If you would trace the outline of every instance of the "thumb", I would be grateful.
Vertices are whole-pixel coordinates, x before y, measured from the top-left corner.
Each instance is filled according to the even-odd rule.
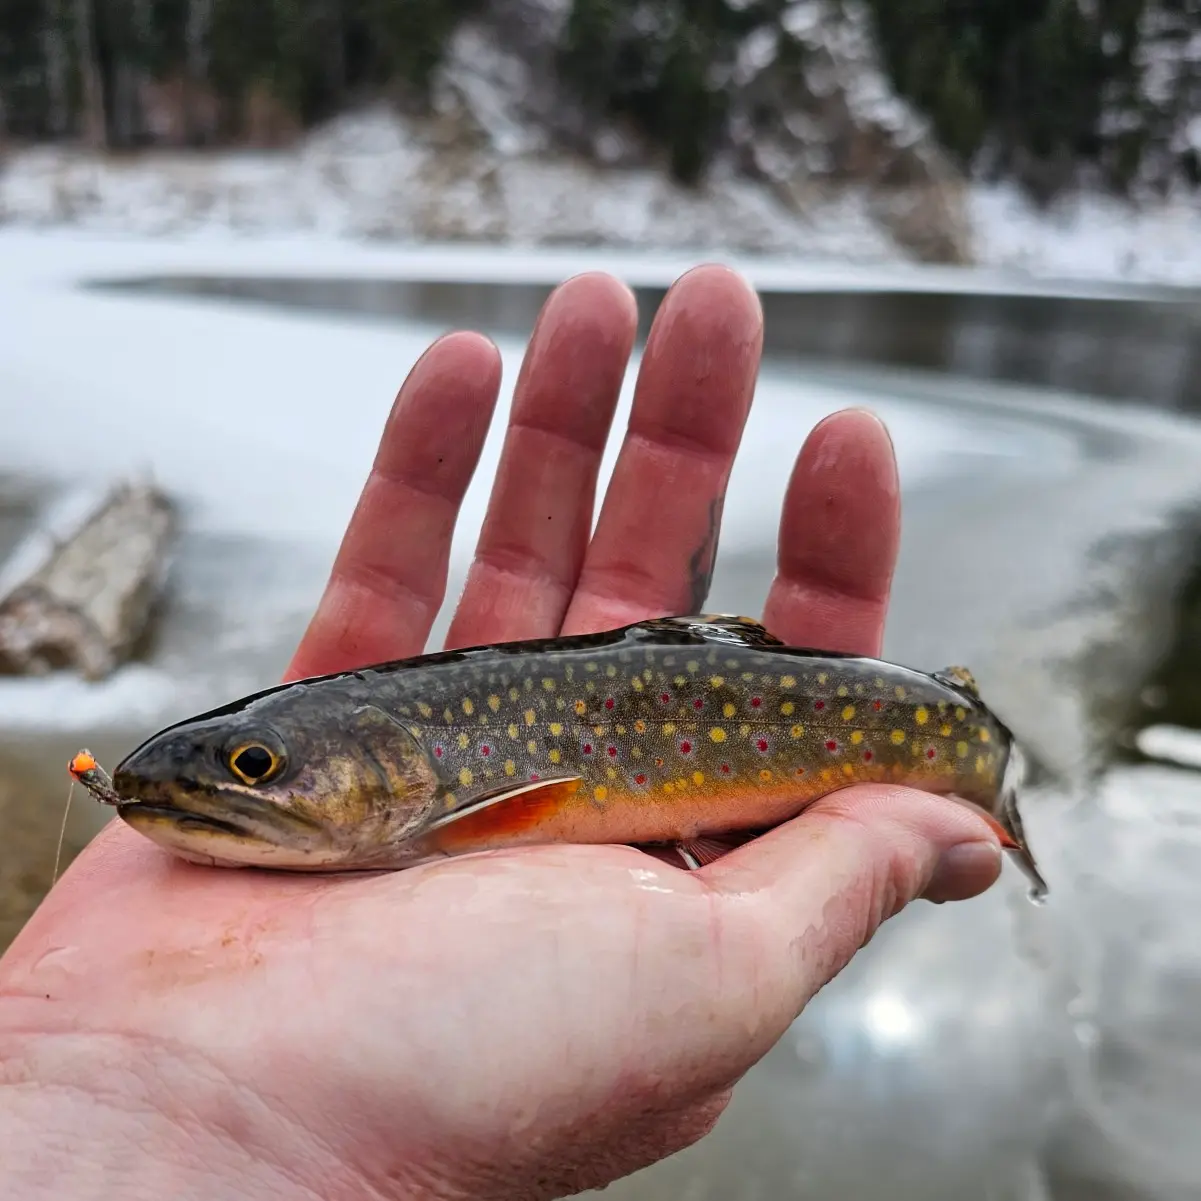
[[[965,804],[908,788],[858,785],[824,797],[799,816],[701,870],[713,893],[729,900],[729,917],[744,927],[745,935],[772,966],[771,987],[760,994],[761,1004],[775,1013],[759,1012],[764,1027],[778,1026],[777,1039],[816,993],[838,974],[884,922],[920,896],[935,901],[967,899],[988,889],[1001,874],[1001,844],[982,816]]]

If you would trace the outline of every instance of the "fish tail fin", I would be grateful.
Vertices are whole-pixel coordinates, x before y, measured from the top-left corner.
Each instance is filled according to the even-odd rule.
[[[1001,840],[1004,847],[1013,852],[1016,860],[1031,884],[1031,899],[1041,901],[1047,895],[1049,888],[1028,845],[1017,801],[1018,794],[1026,782],[1028,771],[1028,764],[1022,751],[1015,742],[1011,748],[1002,778],[997,823],[1004,835]]]

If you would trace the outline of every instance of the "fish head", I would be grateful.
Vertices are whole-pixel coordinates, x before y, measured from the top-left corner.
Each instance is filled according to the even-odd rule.
[[[433,764],[410,728],[351,688],[328,682],[288,685],[171,726],[148,739],[119,764],[112,777],[120,818],[144,836],[185,859],[220,866],[253,866],[294,870],[359,869],[396,864],[411,833],[424,825],[437,803],[438,780]]]

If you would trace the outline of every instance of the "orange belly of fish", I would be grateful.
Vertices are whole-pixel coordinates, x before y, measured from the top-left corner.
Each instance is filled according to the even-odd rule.
[[[684,778],[672,786],[672,791],[636,792],[579,781],[550,782],[544,787],[467,814],[421,838],[421,849],[432,855],[458,855],[486,849],[550,843],[611,844],[682,842],[739,831],[765,830],[793,818],[820,797],[861,782],[911,783],[928,791],[954,792],[954,778],[908,780],[894,767],[857,771],[853,777],[744,783],[708,785]]]

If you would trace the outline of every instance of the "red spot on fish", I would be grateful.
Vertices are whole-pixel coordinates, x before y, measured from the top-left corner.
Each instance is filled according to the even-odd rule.
[[[439,745],[434,748],[435,757],[442,758],[444,754],[444,748]]]
[[[936,756],[936,750],[932,747],[927,749],[926,756],[929,759],[934,759]]]
[[[658,767],[662,767],[664,763],[664,759],[658,756],[655,760],[655,765]]]
[[[618,748],[614,745],[609,745],[607,748],[607,754],[611,757],[616,757],[618,753]]]
[[[693,748],[691,741],[685,740],[680,742],[679,748],[682,754],[687,755],[691,753]]]
[[[605,700],[604,704],[606,709],[611,710],[615,707],[615,701],[613,697],[610,697]]]
[[[704,703],[703,698],[696,698],[693,703],[693,707],[697,710],[703,709]]]
[[[864,752],[863,757],[864,762],[872,763],[874,756],[872,751],[869,750]]]
[[[720,768],[721,772],[724,774],[729,774],[731,770],[729,764],[723,763]]]
[[[661,703],[666,704],[670,703],[671,698],[670,694],[665,692],[660,695],[660,699]]]
[[[767,740],[763,738],[761,738],[756,741],[756,748],[761,752],[765,752],[769,749],[769,744]]]
[[[536,782],[540,780],[540,775],[537,773],[530,773],[529,777],[532,782]]]
[[[761,707],[762,703],[762,697],[752,697],[750,703],[752,708],[757,708]]]
[[[831,739],[826,742],[825,746],[828,751],[833,752],[838,749],[838,744],[836,740]]]
[[[825,701],[819,700],[814,703],[814,710],[819,711],[824,710],[826,706]]]
[[[795,775],[798,777],[803,777],[806,773],[806,769],[803,767],[798,767],[795,771]]]
[[[639,774],[635,776],[635,783],[639,785],[645,785],[647,777],[643,774]]]
[[[489,756],[491,753],[491,749],[489,745],[484,745],[480,747],[480,754],[485,757]]]
[[[593,747],[591,743],[585,743],[582,748],[583,753],[586,755],[591,755],[593,752]]]
[[[873,709],[877,711],[881,710],[883,706],[882,701],[878,700],[873,701]]]

